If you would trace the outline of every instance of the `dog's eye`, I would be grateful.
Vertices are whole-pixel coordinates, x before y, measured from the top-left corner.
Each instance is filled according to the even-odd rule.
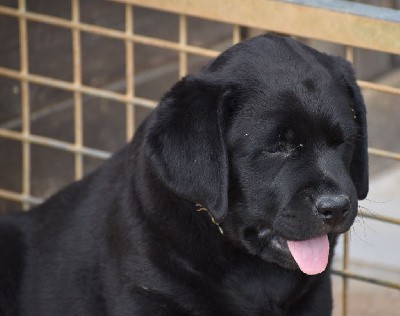
[[[333,128],[335,129],[330,130],[328,139],[327,140],[328,145],[332,147],[337,147],[342,144],[346,142],[343,131],[342,130],[340,127]]]
[[[265,154],[283,154],[286,156],[293,155],[291,154],[295,153],[298,149],[303,147],[303,144],[295,145],[289,142],[285,142],[281,141],[276,144],[276,145],[266,149],[262,152]]]
[[[267,155],[285,158],[292,156],[297,152],[299,148],[303,147],[303,144],[298,142],[295,137],[295,133],[290,129],[282,129],[277,136],[276,141],[266,148],[260,152],[264,155]]]
[[[279,141],[274,145],[270,147],[263,150],[262,153],[265,154],[272,154],[281,153],[286,151],[286,147],[284,143],[284,142]]]
[[[328,144],[333,147],[337,147],[342,144],[346,142],[346,140],[342,137],[335,137],[333,138],[332,138]]]

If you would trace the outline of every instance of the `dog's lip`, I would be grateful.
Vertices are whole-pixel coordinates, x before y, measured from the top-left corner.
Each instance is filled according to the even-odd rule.
[[[322,234],[307,236],[306,238],[302,238],[298,236],[286,236],[285,234],[281,234],[270,228],[266,226],[260,225],[258,227],[257,236],[259,240],[264,244],[264,247],[260,248],[260,253],[267,251],[268,247],[270,250],[271,248],[283,254],[288,258],[294,261],[288,246],[288,240],[298,240],[296,241],[307,240],[318,236]]]
[[[277,235],[273,235],[272,239],[271,237],[270,245],[276,249],[285,253],[290,254],[289,248],[288,247],[287,240]]]
[[[277,234],[272,234],[269,239],[269,246],[290,256],[291,258],[291,253],[288,246],[288,240],[298,240],[298,241],[311,239],[312,237],[305,239],[291,238],[293,239],[283,237]],[[259,233],[259,238],[261,237]]]
[[[284,238],[274,233],[271,229],[264,227],[259,230],[257,235],[260,240],[264,240],[269,239],[269,246],[274,248],[279,251],[289,254],[290,254],[290,252],[287,243],[287,239]]]

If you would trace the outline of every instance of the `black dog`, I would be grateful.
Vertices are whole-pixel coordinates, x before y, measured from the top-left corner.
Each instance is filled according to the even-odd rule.
[[[343,59],[322,54],[289,38],[267,35],[245,41],[227,50],[198,73],[184,78],[165,95],[160,104],[139,128],[132,142],[116,154],[99,169],[82,180],[69,186],[26,214],[2,219],[0,226],[0,307],[3,315],[317,315],[330,315],[332,307],[329,266],[337,236],[350,228],[357,213],[357,199],[365,198],[368,190],[367,143],[365,107],[350,65]]]

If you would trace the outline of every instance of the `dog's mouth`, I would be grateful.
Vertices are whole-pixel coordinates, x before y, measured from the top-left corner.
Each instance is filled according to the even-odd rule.
[[[313,275],[321,273],[326,269],[329,259],[329,242],[327,234],[304,240],[288,240],[276,234],[267,228],[253,228],[245,232],[246,248],[251,250],[252,253],[260,256],[267,261],[278,256],[279,260],[278,264],[288,268],[295,268],[300,269],[304,274]]]

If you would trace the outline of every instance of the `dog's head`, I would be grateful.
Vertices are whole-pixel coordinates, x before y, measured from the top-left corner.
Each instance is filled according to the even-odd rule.
[[[368,191],[368,170],[366,116],[364,103],[350,66],[345,60],[320,53],[289,38],[267,35],[245,41],[227,50],[197,74],[185,77],[166,94],[156,111],[147,137],[148,155],[153,170],[167,187],[178,195],[207,208],[211,215],[224,231],[227,239],[254,255],[288,268],[300,268],[306,273],[313,274],[321,272],[325,268],[329,250],[328,238],[349,230],[357,213],[357,200],[365,198]]]

